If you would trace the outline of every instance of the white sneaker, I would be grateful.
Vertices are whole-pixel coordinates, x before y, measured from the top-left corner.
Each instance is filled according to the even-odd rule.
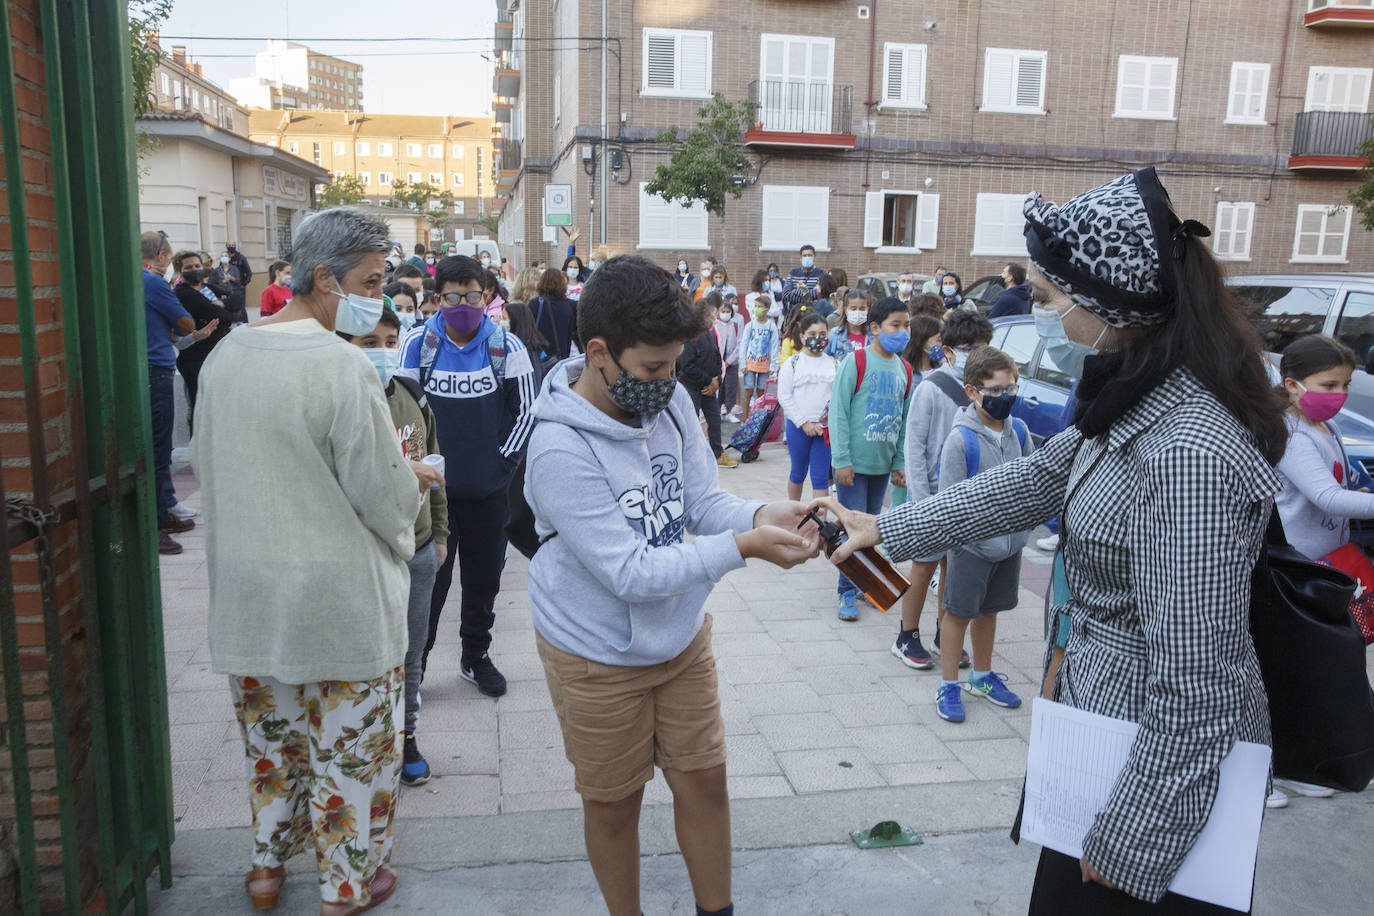
[[[169,514],[178,519],[189,519],[198,516],[198,510],[184,505],[179,502],[168,510]]]
[[[1273,782],[1277,791],[1280,787],[1290,793],[1305,797],[1316,798],[1330,798],[1334,796],[1335,790],[1329,787],[1305,783],[1293,780],[1275,778]]]
[[[1265,803],[1267,808],[1283,808],[1288,806],[1290,798],[1276,787],[1273,792],[1268,796]]]
[[[743,410],[739,405],[735,405],[730,411],[729,415],[730,419],[738,422],[743,417]]]
[[[1053,553],[1058,550],[1060,539],[1057,534],[1036,541],[1035,546],[1040,550],[1047,553]]]

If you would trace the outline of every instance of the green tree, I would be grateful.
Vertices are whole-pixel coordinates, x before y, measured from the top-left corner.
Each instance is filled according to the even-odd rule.
[[[722,259],[726,258],[727,239],[725,217],[727,195],[737,199],[742,195],[743,183],[741,179],[750,167],[742,137],[755,120],[758,104],[752,101],[728,102],[717,92],[711,101],[698,110],[699,123],[680,138],[676,126],[660,134],[658,141],[674,145],[670,162],[658,164],[654,178],[646,184],[645,191],[669,202],[701,201],[708,212],[720,217],[722,226]]]
[[[1374,231],[1374,132],[1370,137],[1366,138],[1357,149],[1357,155],[1366,160],[1366,165],[1359,173],[1363,183],[1349,192],[1348,198],[1362,218],[1363,227],[1369,231]],[[1371,126],[1374,127],[1374,119],[1371,119]]]
[[[135,117],[142,116],[155,108],[155,97],[153,91],[154,74],[162,56],[160,49],[150,40],[158,31],[172,10],[172,0],[128,0],[127,7]]]
[[[392,184],[392,206],[404,206],[411,210],[422,211],[427,222],[432,229],[441,229],[447,226],[452,220],[455,198],[451,192],[439,189],[426,182],[407,183],[401,180]]]
[[[338,206],[354,205],[360,203],[364,198],[366,191],[366,187],[358,177],[353,175],[335,176],[332,183],[326,186],[319,196],[318,207],[322,209]]]

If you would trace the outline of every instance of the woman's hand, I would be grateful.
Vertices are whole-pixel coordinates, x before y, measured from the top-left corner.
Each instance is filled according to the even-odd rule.
[[[1097,883],[1109,889],[1116,890],[1116,887],[1098,872],[1088,860],[1085,853],[1080,859],[1080,866],[1083,883]]]
[[[822,508],[830,518],[838,522],[848,534],[848,539],[830,555],[831,562],[837,564],[850,557],[856,551],[862,548],[876,546],[882,539],[877,523],[876,517],[844,508],[835,498],[826,497],[815,501],[807,508]]]

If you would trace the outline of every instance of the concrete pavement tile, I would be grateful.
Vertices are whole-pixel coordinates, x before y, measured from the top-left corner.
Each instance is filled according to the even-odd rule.
[[[547,680],[542,677],[534,680],[509,680],[507,694],[495,699],[498,716],[508,712],[529,711],[551,709],[552,703],[548,690]]]
[[[775,752],[847,746],[849,740],[844,727],[832,713],[808,713],[785,715],[763,716],[753,718],[753,723]]]
[[[197,761],[209,761],[218,753],[225,742],[225,725],[219,721],[197,723],[173,724],[170,728],[170,758],[172,762]]]
[[[417,742],[433,773],[443,775],[499,775],[498,739],[496,733],[489,731],[468,731],[446,732],[432,731],[424,727],[425,721],[422,716],[417,732]]]
[[[745,602],[762,601],[772,600],[789,591],[782,583],[776,580],[752,579],[734,579],[731,584],[736,591]]]
[[[248,786],[245,779],[240,779],[202,782],[192,798],[183,817],[176,823],[179,831],[203,829],[249,826],[252,820]]]
[[[896,635],[888,625],[881,626],[846,626],[840,633],[841,638],[857,652],[874,652],[886,650],[890,653],[890,648]],[[866,613],[861,610],[861,621]]]
[[[763,632],[764,628],[759,619],[746,609],[737,607],[732,609],[712,612],[712,634],[731,633],[746,633]]]
[[[782,651],[777,642],[767,633],[724,633],[712,637],[713,653],[717,659],[734,656],[778,655]]]
[[[770,620],[763,623],[764,628],[781,644],[789,644],[794,642],[833,641],[839,637],[838,621],[814,619],[804,620]]]
[[[753,656],[735,655],[717,658],[717,667],[724,680],[737,687],[757,683],[776,683],[786,681],[798,681],[803,679],[803,674],[796,669],[791,658],[786,655],[773,655]]]
[[[494,651],[492,655],[492,659],[502,674],[510,681],[535,680],[545,682],[545,671],[536,652],[513,651],[514,646],[507,646],[504,651]],[[534,646],[532,637],[529,645]]]
[[[805,682],[771,684],[767,683],[744,685],[736,688],[744,705],[752,716],[825,711],[827,707],[819,694]]]
[[[169,692],[193,691],[226,690],[229,680],[226,675],[215,673],[210,664],[188,664],[183,666],[174,680],[169,670]]]
[[[856,746],[780,752],[777,759],[789,782],[798,794],[850,789],[885,785],[885,780]]]
[[[174,692],[168,695],[169,720],[172,725],[206,722],[223,722],[234,718],[232,699],[226,681],[219,689]]]
[[[561,745],[556,748],[545,748],[502,751],[499,758],[500,789],[502,794],[518,795],[523,793],[570,790],[575,786],[573,765],[568,761]]]
[[[1027,742],[1019,737],[1011,738],[964,741],[946,740],[946,745],[965,766],[980,780],[1020,778],[1024,776],[1028,747]]]
[[[758,729],[746,706],[738,700],[729,700],[722,698],[720,702],[720,708],[727,736],[741,734],[757,734]]]
[[[929,705],[933,708],[935,694],[940,682],[939,660],[936,659],[937,667],[931,670],[919,671],[907,668],[897,659],[891,658],[891,666],[887,669],[892,673],[880,675],[880,680],[907,704],[914,707]]]
[[[893,786],[932,783],[970,781],[975,779],[971,771],[962,763],[956,760],[926,761],[878,765],[877,769],[889,785]]]
[[[929,727],[907,724],[852,727],[847,730],[853,744],[859,748],[871,762],[877,765],[939,760],[955,760],[954,755],[939,739]]]
[[[817,609],[797,599],[753,601],[748,604],[747,609],[760,621],[781,620],[802,620],[815,619],[818,615]]]
[[[908,705],[892,692],[886,691],[851,694],[832,694],[824,697],[829,709],[846,727],[889,725],[915,722],[915,716]]]
[[[820,664],[799,669],[800,674],[811,687],[819,694],[824,695],[844,693],[889,692],[888,688],[868,665],[861,664]]]
[[[776,775],[781,772],[776,760],[773,749],[760,734],[739,734],[726,736],[727,762],[727,771],[730,776],[767,776]]]
[[[1004,659],[1011,665],[1021,669],[1038,671],[1042,667],[1046,643],[1040,640],[1007,642],[999,640],[994,644],[994,664],[999,656]]]
[[[546,710],[538,710],[523,712],[508,712],[499,716],[500,749],[504,751],[532,748],[562,748],[562,733],[555,714],[551,708]]]
[[[556,790],[502,795],[501,800],[501,813],[505,814],[530,811],[543,811],[565,809],[579,809],[583,806],[581,797],[572,788],[565,790]]]
[[[194,651],[207,641],[208,635],[205,626],[171,626],[164,623],[164,648],[166,652],[172,652],[189,650]]]
[[[498,814],[500,809],[499,781],[497,777],[484,775],[456,776],[436,776],[422,786],[402,787],[397,813],[397,819],[477,816]]]
[[[928,700],[923,704],[911,706],[916,714],[917,723],[930,727],[942,741],[963,741],[979,739],[994,739],[1015,738],[1016,734],[991,705],[985,701],[965,694],[966,721],[959,723],[953,723],[940,719],[936,711],[934,690],[932,688]]]
[[[197,646],[194,651],[190,660],[192,663],[211,664],[212,660],[208,644],[208,638]]]
[[[172,798],[174,810],[174,817],[179,818],[185,814],[205,778],[208,761],[195,760],[191,761],[173,762],[171,766],[172,778]]]
[[[219,752],[209,763],[205,778],[212,781],[244,780],[246,785],[247,775],[247,754],[241,739],[236,736],[232,741],[227,741],[222,744]]]
[[[429,731],[486,731],[496,733],[498,726],[498,702],[484,697],[456,697],[457,689],[455,685],[447,684],[447,692],[425,686],[421,690],[422,702],[419,721],[422,729]]]
[[[821,665],[834,665],[859,664],[859,659],[854,650],[843,639],[835,638],[830,640],[796,642],[787,644],[784,655],[799,669]]]
[[[735,799],[790,796],[795,794],[787,778],[781,775],[769,776],[727,776],[728,792],[730,798]]]
[[[642,804],[647,805],[671,805],[673,801],[672,793],[661,771],[655,770],[655,777],[645,785]]]

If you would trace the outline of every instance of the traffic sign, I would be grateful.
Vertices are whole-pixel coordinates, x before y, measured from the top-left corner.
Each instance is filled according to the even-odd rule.
[[[544,199],[545,207],[545,226],[572,226],[572,186],[567,184],[551,184],[546,186]]]

